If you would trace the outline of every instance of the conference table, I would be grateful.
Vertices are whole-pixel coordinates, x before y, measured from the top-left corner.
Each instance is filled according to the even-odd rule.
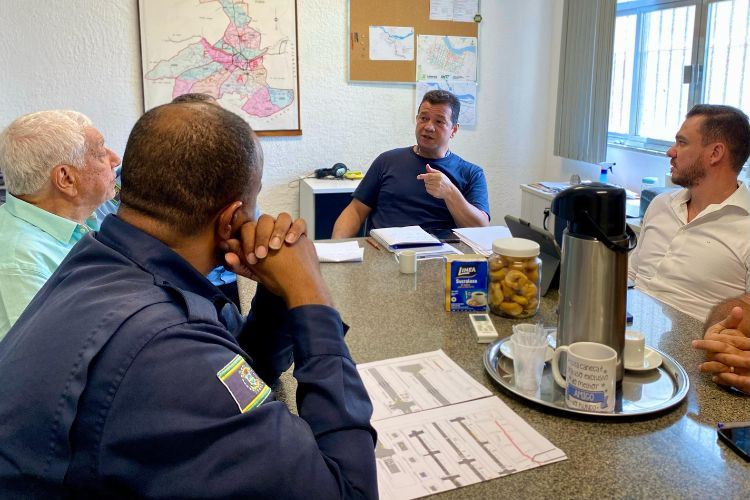
[[[416,275],[401,274],[393,254],[383,249],[376,250],[363,239],[357,239],[364,250],[364,262],[321,264],[322,273],[331,290],[335,305],[350,328],[345,340],[356,363],[362,363],[441,349],[464,370],[489,389],[538,432],[568,455],[566,460],[437,494],[442,498],[572,498],[698,498],[746,498],[750,490],[750,464],[717,439],[716,422],[750,421],[750,398],[718,386],[697,369],[705,354],[690,347],[690,340],[702,337],[700,322],[636,290],[628,290],[627,308],[634,318],[631,328],[645,334],[647,344],[666,353],[683,366],[688,375],[690,386],[686,399],[672,408],[657,414],[621,419],[582,416],[556,411],[526,400],[498,385],[485,371],[483,359],[488,345],[476,343],[467,313],[444,311],[444,266],[441,259],[419,261]],[[542,320],[546,326],[556,326],[557,290],[551,290],[542,300],[540,311],[533,321]],[[284,375],[280,389],[282,399],[294,408],[294,382],[289,373]],[[509,335],[513,324],[521,322],[490,314],[501,339]]]

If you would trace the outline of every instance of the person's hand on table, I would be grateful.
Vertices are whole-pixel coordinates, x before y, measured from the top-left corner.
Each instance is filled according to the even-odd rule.
[[[750,338],[737,329],[744,315],[741,307],[734,307],[727,318],[708,328],[702,340],[692,340],[692,347],[706,351],[707,361],[699,366],[701,372],[712,373],[714,382],[721,385],[734,387],[745,393],[750,394]]]
[[[439,199],[444,199],[450,195],[456,188],[447,176],[438,170],[431,168],[427,163],[426,168],[427,173],[417,175],[417,179],[423,181],[427,192],[432,196]]]

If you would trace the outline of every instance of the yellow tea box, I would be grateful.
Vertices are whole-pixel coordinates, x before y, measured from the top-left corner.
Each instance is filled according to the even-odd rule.
[[[478,254],[466,254],[462,255],[450,255],[444,256],[445,268],[445,285],[446,289],[445,302],[445,311],[485,311],[487,306],[487,290],[488,270],[486,257]]]

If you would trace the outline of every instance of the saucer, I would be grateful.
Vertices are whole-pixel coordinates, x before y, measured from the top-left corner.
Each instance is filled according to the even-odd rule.
[[[513,359],[512,342],[508,341],[502,344],[500,348],[501,353],[506,357],[512,360]],[[551,361],[554,355],[554,350],[548,344],[545,354],[545,362]]]
[[[642,366],[625,365],[624,368],[630,371],[645,371],[655,369],[659,367],[662,363],[662,359],[661,355],[646,345],[644,355],[644,361]]]

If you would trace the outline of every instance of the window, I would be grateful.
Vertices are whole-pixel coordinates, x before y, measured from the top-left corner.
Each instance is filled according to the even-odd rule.
[[[618,0],[615,27],[608,138],[609,144],[661,152],[668,149],[688,110],[696,103],[729,104],[749,113],[750,104],[750,0]]]

